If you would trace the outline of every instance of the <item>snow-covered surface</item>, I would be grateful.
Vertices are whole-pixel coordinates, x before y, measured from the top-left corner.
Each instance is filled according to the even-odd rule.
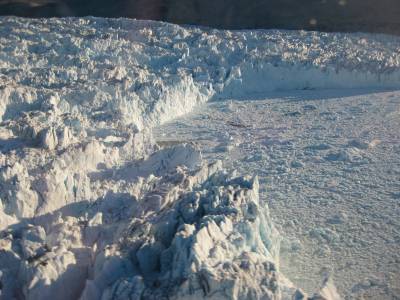
[[[32,20],[8,17],[0,19],[0,122],[0,286],[2,299],[59,299],[198,299],[204,298],[223,299],[301,299],[303,293],[282,274],[300,274],[289,267],[288,260],[279,258],[280,235],[272,223],[267,202],[271,201],[275,209],[278,197],[259,196],[258,174],[263,178],[261,190],[270,189],[283,199],[294,199],[291,189],[283,190],[264,179],[271,168],[262,155],[274,155],[273,164],[280,164],[275,172],[286,174],[292,169],[334,172],[336,163],[357,171],[368,165],[368,149],[380,149],[377,141],[391,139],[393,151],[376,154],[384,166],[390,165],[391,177],[378,176],[390,187],[382,186],[382,192],[392,199],[382,211],[398,215],[396,184],[398,152],[394,130],[398,114],[396,93],[388,109],[391,125],[378,127],[391,131],[383,138],[353,136],[344,149],[318,135],[337,128],[338,121],[332,113],[311,105],[303,110],[319,115],[302,118],[289,140],[280,137],[301,113],[277,104],[276,110],[285,112],[279,120],[268,107],[256,107],[253,102],[242,102],[246,113],[241,115],[226,99],[276,91],[294,91],[328,89],[400,89],[400,38],[382,35],[276,31],[219,31],[147,21],[117,20],[93,18]],[[215,109],[210,118],[189,122],[188,127],[198,126],[164,141],[154,141],[152,130],[161,130],[160,125],[192,111],[198,111],[201,103],[225,99],[221,104],[224,112]],[[331,274],[303,274],[295,282],[307,288],[300,279],[317,278],[323,287],[314,297],[339,298]],[[276,210],[273,217],[280,226],[287,222],[302,230],[318,223],[316,218],[299,226],[288,201],[286,209]],[[291,159],[299,132],[310,134],[309,161]],[[300,204],[317,206],[311,212],[322,211],[316,204],[329,202],[327,192],[320,192],[315,203],[308,190],[300,188],[295,193]],[[335,232],[320,223],[310,235],[321,242],[335,240]],[[241,145],[245,154],[219,162],[211,149],[217,149],[222,159]],[[383,283],[388,295],[396,296],[398,287],[390,285],[400,274],[393,270],[394,277]],[[337,211],[329,224],[342,225],[353,216]],[[387,227],[392,231],[393,251],[398,249],[398,224],[394,221]],[[255,130],[261,126],[273,130],[273,139],[264,141]],[[313,247],[301,246],[306,262],[314,258]],[[361,282],[358,289],[381,287],[381,281]],[[343,132],[331,133],[342,136],[346,130],[354,131],[358,123],[348,121]],[[213,133],[229,140],[213,147]],[[364,106],[358,104],[349,118],[357,118]],[[208,141],[197,146],[188,142],[200,136]],[[363,192],[350,186],[348,191],[360,199]],[[371,106],[379,110],[380,97],[370,99]],[[292,181],[282,175],[282,186],[293,187]],[[304,179],[318,187],[329,181]],[[259,153],[253,153],[252,144],[264,146]],[[227,120],[227,128],[220,130],[213,128]],[[361,170],[359,176],[370,178],[371,173]],[[203,159],[198,147],[205,151],[209,162]],[[374,271],[368,264],[360,273]],[[290,239],[296,232],[283,229]],[[367,225],[352,222],[356,230]],[[392,254],[394,270],[399,259]],[[171,125],[174,131],[187,128]],[[242,124],[241,118],[248,118],[247,124]],[[296,210],[302,215],[308,210]],[[358,257],[350,256],[351,263]],[[313,286],[312,293],[320,289]]]

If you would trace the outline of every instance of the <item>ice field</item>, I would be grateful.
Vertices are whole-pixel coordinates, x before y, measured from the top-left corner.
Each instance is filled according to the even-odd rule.
[[[190,142],[200,148],[205,158],[211,161],[220,159],[228,169],[237,170],[241,174],[257,174],[260,178],[260,198],[268,203],[272,218],[282,236],[280,260],[281,270],[297,284],[311,291],[317,289],[322,276],[332,275],[342,296],[353,298],[392,299],[398,296],[399,271],[399,223],[400,153],[399,134],[400,92],[392,92],[327,90],[323,91],[304,91],[272,93],[267,99],[257,97],[211,103],[201,110],[157,128],[155,135],[161,144]]]
[[[356,33],[351,34],[272,30],[226,31],[148,21],[92,18],[28,19],[0,17],[0,299],[304,299],[396,299],[400,297],[400,140],[400,38],[387,35]]]

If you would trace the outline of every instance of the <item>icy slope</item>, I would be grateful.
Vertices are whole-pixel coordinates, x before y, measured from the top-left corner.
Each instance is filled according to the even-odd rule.
[[[0,277],[1,297],[5,299],[21,298],[30,299],[56,298],[75,299],[125,299],[128,293],[133,299],[168,297],[172,299],[202,298],[273,299],[299,297],[303,295],[278,271],[279,238],[269,216],[267,204],[259,202],[258,179],[228,174],[219,163],[206,165],[197,149],[187,144],[162,148],[152,139],[151,128],[191,111],[198,105],[213,99],[281,89],[307,89],[333,87],[364,87],[399,88],[400,66],[399,38],[389,36],[357,34],[352,35],[277,31],[218,31],[153,22],[91,18],[81,19],[28,20],[0,17],[0,231]],[[335,295],[335,287],[328,279],[322,293]]]

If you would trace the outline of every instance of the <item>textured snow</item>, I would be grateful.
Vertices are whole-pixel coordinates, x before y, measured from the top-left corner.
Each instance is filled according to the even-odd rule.
[[[224,168],[219,161],[206,163],[197,147],[190,143],[155,143],[151,131],[161,124],[188,113],[208,101],[281,90],[296,90],[328,88],[400,88],[400,38],[382,35],[325,33],[290,31],[222,31],[180,26],[157,22],[92,18],[36,20],[2,17],[0,21],[0,271],[1,298],[8,299],[203,299],[301,299],[306,295],[281,274],[279,260],[280,236],[272,223],[267,202],[260,201],[258,177],[253,174],[249,177]],[[377,142],[352,140],[349,151],[327,153],[327,161],[360,161],[358,149],[373,147]],[[326,277],[321,291],[314,298],[335,299],[339,297],[332,279]],[[236,140],[220,145],[220,151],[230,151],[238,145]],[[292,161],[293,168],[302,168],[302,161]],[[241,127],[241,123],[233,120],[232,126]],[[321,143],[312,152],[327,146]],[[341,215],[331,221],[341,223]]]

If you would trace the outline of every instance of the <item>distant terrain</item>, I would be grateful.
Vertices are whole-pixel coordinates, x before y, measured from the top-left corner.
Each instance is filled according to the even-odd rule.
[[[300,29],[326,31],[349,31],[380,32],[394,34],[400,34],[400,1],[396,0],[273,0],[266,1],[256,0],[164,0],[118,0],[114,1],[98,0],[86,0],[82,1],[74,0],[0,0],[0,15],[13,15],[31,17],[95,16],[104,17],[122,17],[158,20],[181,24],[193,24],[213,27],[235,29],[262,28]]]

